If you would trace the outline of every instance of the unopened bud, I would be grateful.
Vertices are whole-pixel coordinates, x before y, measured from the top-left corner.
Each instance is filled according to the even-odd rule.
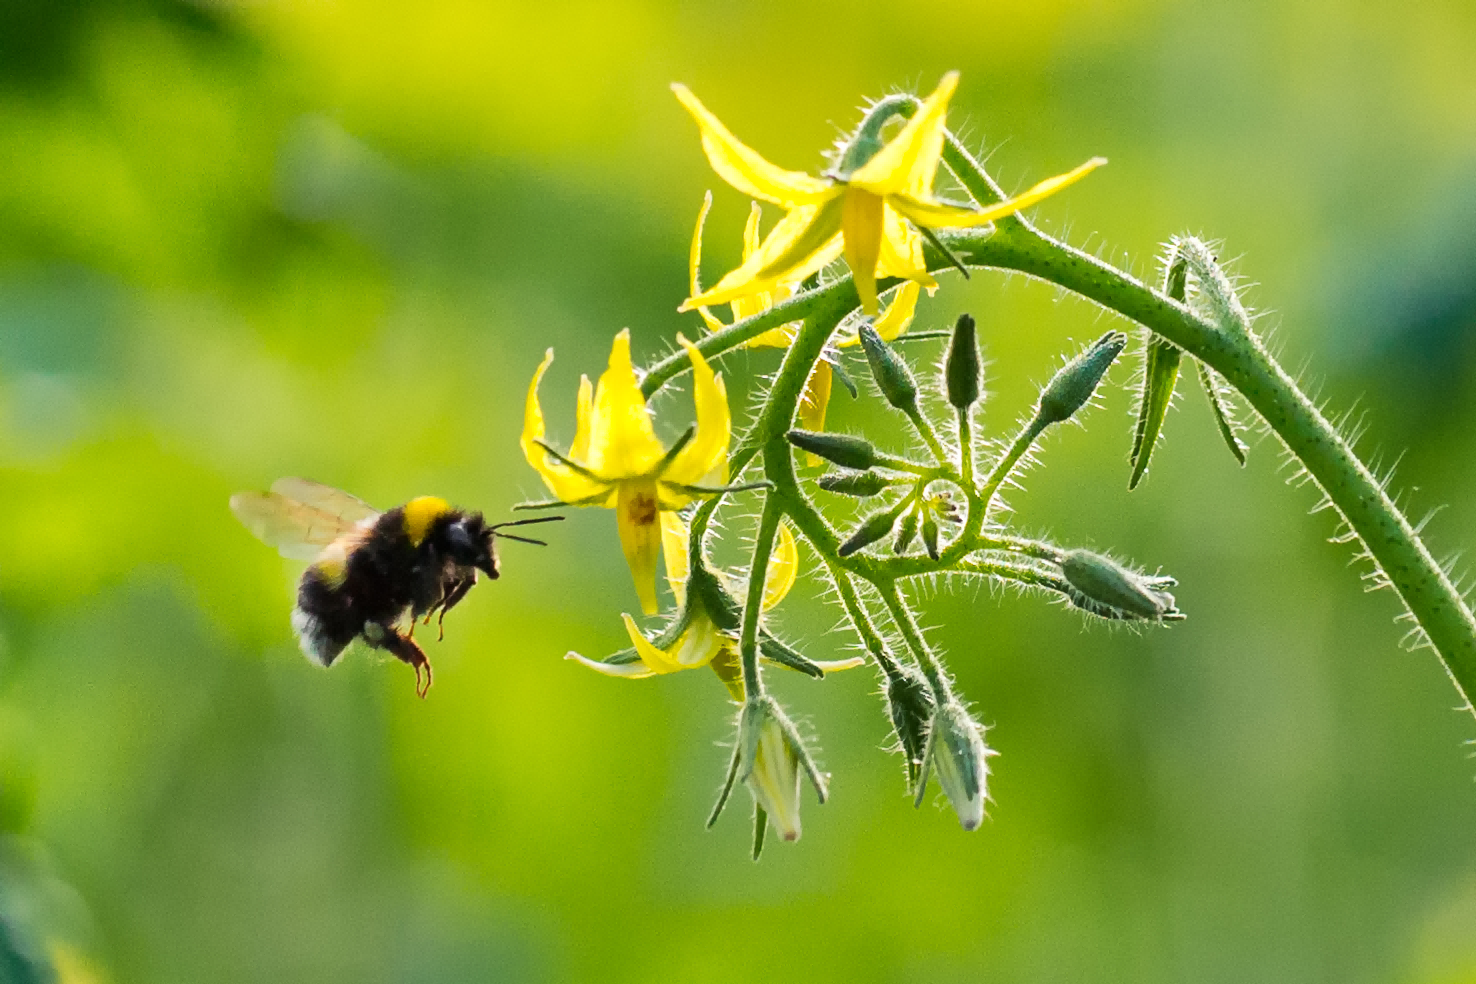
[[[910,118],[916,109],[916,98],[909,95],[896,94],[880,100],[869,109],[866,116],[838,155],[834,169],[826,174],[844,182],[874,157],[886,143],[883,134],[885,126],[898,116]]]
[[[802,774],[808,776],[823,804],[826,794],[826,789],[793,725],[771,697],[765,696],[746,702],[740,715],[739,732],[739,776],[783,840],[796,841],[801,835],[800,808],[800,782]]]
[[[910,370],[901,358],[880,336],[870,322],[864,322],[859,329],[859,336],[872,373],[884,397],[893,407],[904,410],[917,407],[917,385]]]
[[[841,466],[862,471],[872,468],[877,461],[875,448],[866,440],[855,436],[831,433],[820,433],[794,429],[787,433],[787,439],[795,446]]]
[[[957,409],[967,409],[980,399],[981,391],[982,367],[977,342],[975,321],[968,313],[960,315],[955,325],[945,364],[945,379],[948,402]]]
[[[926,749],[928,728],[934,714],[935,706],[930,690],[920,673],[912,667],[903,666],[888,680],[886,694],[889,715],[905,761],[909,791],[915,791],[921,776]]]
[[[918,529],[918,516],[916,511],[908,511],[901,519],[897,526],[897,534],[894,540],[892,549],[894,554],[901,555],[906,551],[915,537]]]
[[[1085,550],[1074,550],[1067,553],[1061,565],[1062,572],[1069,586],[1081,595],[1075,600],[1080,607],[1105,615],[1156,621],[1177,614],[1173,595],[1162,589],[1173,581],[1165,578],[1151,578],[1125,568],[1108,558]]]
[[[880,474],[868,471],[831,473],[820,476],[817,481],[818,487],[829,492],[862,498],[874,496],[888,488],[893,483]]]
[[[1037,416],[1038,421],[1046,425],[1062,422],[1070,418],[1088,402],[1109,367],[1127,344],[1127,336],[1121,332],[1111,330],[1060,369],[1042,391]]]
[[[929,731],[925,768],[935,774],[965,830],[973,831],[982,823],[985,800],[987,796],[988,757],[995,754],[984,745],[981,734],[982,729],[957,702],[951,702],[935,711]],[[919,787],[919,802],[924,791]]]
[[[921,525],[922,540],[929,557],[934,560],[939,559],[939,530],[937,522],[933,514],[929,512],[924,519]]]
[[[896,523],[907,500],[905,498],[901,503],[883,512],[874,514],[865,520],[838,549],[839,556],[844,557],[848,556],[888,535]]]

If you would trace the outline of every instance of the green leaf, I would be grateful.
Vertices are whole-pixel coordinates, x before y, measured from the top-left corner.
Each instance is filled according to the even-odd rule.
[[[1135,489],[1144,476],[1171,403],[1174,390],[1179,377],[1182,354],[1178,348],[1157,335],[1151,335],[1145,349],[1144,377],[1131,456],[1132,468],[1129,489]]]

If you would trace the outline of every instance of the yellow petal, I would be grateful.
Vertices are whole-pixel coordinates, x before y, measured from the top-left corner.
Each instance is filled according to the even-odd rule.
[[[877,262],[881,251],[884,204],[883,199],[866,191],[851,189],[845,194],[842,224],[845,256],[851,271],[864,314],[876,315],[878,308],[876,285]]]
[[[634,480],[619,483],[617,499],[617,527],[624,555],[632,574],[635,587],[645,615],[655,614],[658,610],[656,586],[656,570],[660,544],[657,491],[653,480]]]
[[[808,379],[799,403],[797,416],[801,428],[814,432],[823,431],[833,383],[833,372],[829,363],[821,360],[815,364]],[[819,464],[825,459],[809,453],[809,459],[812,464]]]
[[[640,662],[621,664],[611,664],[589,659],[575,652],[571,651],[566,654],[566,659],[575,661],[597,672],[607,676],[631,679],[643,679],[654,675],[654,671],[649,668],[645,663]]]
[[[593,403],[593,388],[588,376],[582,373],[576,402],[576,429],[575,436],[570,448],[569,457],[576,462],[588,460]]]
[[[526,397],[524,426],[520,441],[526,460],[538,472],[553,495],[564,502],[578,501],[600,494],[606,487],[583,476],[555,460],[537,443],[545,438],[545,424],[538,395],[538,388],[544,374],[553,360],[553,349],[548,349],[544,359],[536,371]],[[578,455],[571,453],[571,457],[578,461]],[[585,430],[581,418],[580,431]]]
[[[689,539],[687,526],[675,511],[662,511],[660,515],[662,550],[668,583],[679,607],[685,603],[685,590],[690,571],[688,552]]]
[[[746,223],[744,233],[742,260],[746,263],[758,250],[760,243],[759,231],[761,216],[761,207],[755,202],[751,204],[750,214]]]
[[[787,522],[781,521],[778,528],[778,538],[767,569],[761,610],[767,611],[779,604],[791,589],[796,580],[799,567],[797,544]]]
[[[745,263],[723,277],[712,289],[683,302],[679,310],[686,311],[701,305],[723,303],[764,291],[772,291],[781,284],[799,282],[837,257],[841,249],[840,235],[843,189],[834,189],[834,194],[819,205],[806,205],[791,210],[766,236],[758,251]]]
[[[906,222],[898,212],[888,206],[884,209],[882,239],[879,252],[878,271],[882,276],[901,276],[933,289],[937,283],[927,271],[923,250],[922,236]]]
[[[959,76],[957,72],[949,72],[904,127],[865,165],[851,175],[849,185],[880,195],[906,191],[919,195],[929,195],[940,156],[945,132],[944,126],[949,101],[956,88]]]
[[[654,434],[649,413],[630,356],[630,336],[627,328],[615,336],[607,370],[601,375],[594,394],[589,443],[589,468],[610,481],[647,475],[665,454],[664,449]]]
[[[930,228],[958,228],[982,225],[1029,207],[1080,180],[1092,171],[1108,162],[1105,158],[1095,157],[1069,172],[1046,179],[1014,198],[987,206],[978,211],[962,209],[933,202],[918,197],[902,194],[888,195],[888,203],[916,224]]]
[[[673,659],[646,639],[628,614],[621,614],[627,632],[643,663],[653,674],[667,674],[677,672],[684,668]]]
[[[843,660],[825,661],[813,661],[814,665],[826,673],[840,671],[865,665],[866,659],[858,656]]]
[[[905,331],[913,319],[916,305],[920,292],[920,285],[914,281],[909,281],[898,290],[891,303],[874,325],[875,330],[882,339],[889,342],[895,339]]]
[[[678,341],[686,349],[692,364],[693,391],[697,429],[695,435],[675,457],[660,476],[663,481],[689,485],[702,484],[710,480],[715,469],[725,462],[731,433],[731,419],[723,380],[715,374],[698,349],[679,334]],[[726,477],[720,474],[716,482],[721,483]]]
[[[712,196],[710,190],[705,193],[704,200],[695,225],[689,256],[689,287],[691,297],[701,293],[700,280],[700,264],[702,248],[702,241],[706,218],[712,203]],[[716,331],[724,327],[723,323],[704,306],[697,309],[710,331]]]
[[[744,194],[789,208],[818,201],[832,189],[830,183],[802,172],[788,171],[775,166],[738,140],[700,102],[685,86],[674,82],[672,88],[678,99],[698,124],[703,147],[711,165],[720,177]]]

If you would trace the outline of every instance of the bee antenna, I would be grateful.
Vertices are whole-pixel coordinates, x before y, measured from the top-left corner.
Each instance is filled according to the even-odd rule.
[[[494,532],[502,528],[544,523],[563,520],[567,517],[562,515],[554,515],[499,523],[488,527]],[[497,534],[509,539],[517,539],[519,538],[504,534]]]
[[[543,546],[549,545],[545,541],[502,533],[494,534],[500,538],[536,545]]]

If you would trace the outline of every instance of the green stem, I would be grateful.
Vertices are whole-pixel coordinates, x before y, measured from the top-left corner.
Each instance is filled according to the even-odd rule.
[[[782,512],[781,505],[773,495],[766,496],[755,539],[740,635],[740,654],[746,698],[752,700],[764,692],[758,666],[758,624],[762,609],[767,570]]]
[[[840,598],[850,620],[866,648],[889,679],[896,677],[901,670],[894,658],[888,653],[886,645],[872,623],[863,606],[847,571],[825,558],[826,562]]]
[[[895,581],[874,581],[873,585],[881,596],[899,630],[921,666],[931,688],[936,705],[941,707],[952,700],[952,692],[947,677],[935,655],[924,639]]]

